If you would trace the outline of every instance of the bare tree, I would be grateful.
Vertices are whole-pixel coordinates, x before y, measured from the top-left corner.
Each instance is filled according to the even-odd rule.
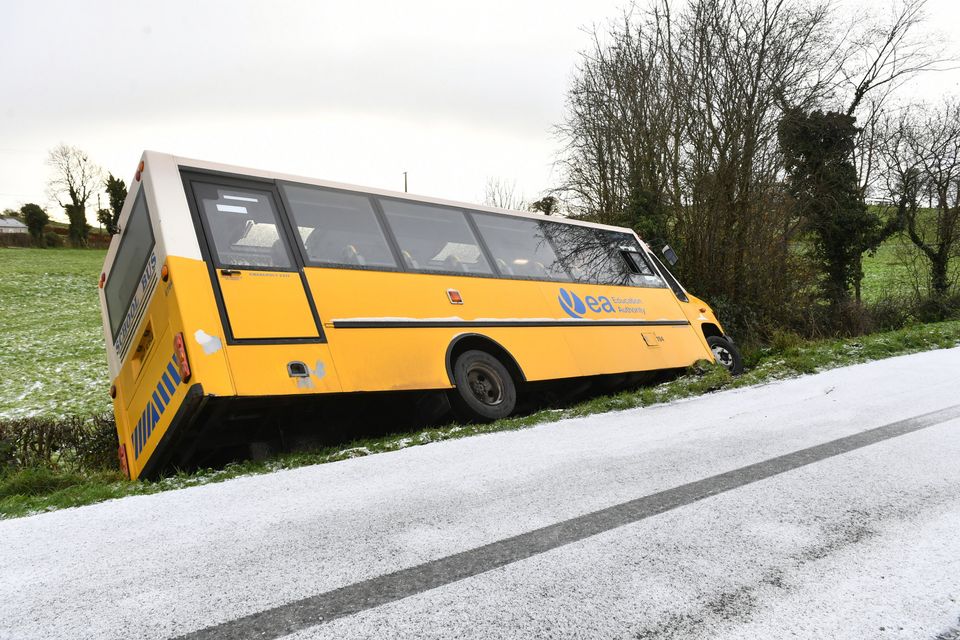
[[[852,28],[844,33],[846,46],[840,53],[841,64],[838,73],[841,89],[849,93],[846,109],[847,115],[854,116],[868,94],[873,96],[874,106],[881,104],[902,84],[921,72],[938,68],[946,60],[935,46],[919,29],[925,19],[924,8],[928,0],[900,0],[892,9],[889,20],[868,21],[858,29]]]
[[[905,234],[927,260],[929,269],[929,292],[934,302],[941,306],[941,313],[946,311],[943,307],[952,286],[950,264],[960,253],[960,103],[949,99],[937,108],[916,105],[904,111],[898,119],[891,121],[891,134],[884,148],[884,158],[888,167],[888,189],[897,207],[897,212]],[[932,206],[925,210],[921,204],[926,198]]]
[[[512,180],[510,181],[497,177],[488,178],[485,186],[484,203],[490,206],[507,209],[519,210],[525,208],[524,197],[516,194],[516,182]]]
[[[49,152],[47,163],[52,172],[48,184],[48,192],[50,197],[58,202],[64,209],[69,221],[69,236],[73,246],[85,246],[89,229],[86,219],[86,207],[88,202],[101,186],[102,178],[102,170],[93,162],[85,152],[76,147],[61,143]]]
[[[864,20],[862,16],[857,16],[856,23],[849,25],[838,34],[835,102],[841,104],[847,115],[856,117],[859,131],[854,150],[854,161],[863,198],[884,191],[880,157],[886,142],[882,137],[891,130],[881,125],[889,100],[902,85],[923,72],[941,70],[949,62],[937,40],[924,31],[926,0],[898,0],[886,18]]]
[[[591,49],[584,53],[568,96],[566,121],[557,128],[565,146],[558,163],[564,176],[563,193],[574,213],[594,220],[633,227],[650,240],[668,236],[682,252],[681,274],[696,291],[726,302],[731,311],[766,308],[755,315],[783,312],[783,298],[804,285],[791,275],[795,256],[788,243],[798,227],[780,185],[782,168],[775,127],[786,105],[813,105],[833,85],[820,73],[829,60],[831,39],[824,6],[784,0],[691,0],[676,14],[668,0],[657,0],[644,9],[635,9],[602,32],[595,32]]]

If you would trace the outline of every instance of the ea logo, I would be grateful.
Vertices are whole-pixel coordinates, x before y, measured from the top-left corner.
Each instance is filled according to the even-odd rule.
[[[578,297],[575,293],[568,291],[564,288],[560,288],[560,293],[558,298],[561,308],[570,316],[574,318],[581,318],[586,311],[586,306],[582,299]]]
[[[615,309],[609,298],[605,296],[587,296],[583,299],[573,292],[561,288],[558,300],[562,309],[570,316],[574,318],[582,318],[588,309],[595,313],[614,313]]]

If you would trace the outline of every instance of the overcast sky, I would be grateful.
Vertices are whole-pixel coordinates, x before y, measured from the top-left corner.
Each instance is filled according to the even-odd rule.
[[[46,205],[47,151],[61,141],[83,148],[98,164],[129,182],[143,149],[402,191],[404,170],[409,172],[410,192],[480,202],[488,176],[513,180],[529,200],[557,183],[551,167],[558,145],[550,130],[562,117],[566,89],[580,50],[588,44],[583,28],[616,17],[624,0],[424,2],[270,1],[59,2],[0,0],[0,210],[33,201]],[[910,95],[933,99],[943,92],[959,93],[960,71],[921,80],[909,89]],[[960,19],[956,0],[929,0],[930,23],[951,36]],[[886,1],[845,0],[863,14]]]

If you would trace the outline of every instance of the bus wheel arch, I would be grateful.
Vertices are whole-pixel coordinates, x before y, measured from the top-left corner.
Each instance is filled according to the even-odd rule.
[[[449,393],[451,406],[458,418],[470,422],[487,422],[506,417],[512,414],[517,404],[518,387],[523,380],[523,374],[515,360],[501,345],[486,337],[474,334],[460,337],[451,343],[447,353],[447,371],[454,388]]]
[[[449,382],[455,384],[453,367],[457,359],[465,352],[471,350],[485,351],[499,359],[511,375],[515,384],[519,387],[526,382],[526,377],[516,360],[503,346],[494,340],[484,335],[476,333],[465,333],[457,336],[451,341],[446,350],[445,364]]]
[[[708,339],[713,336],[719,337],[723,337],[723,333],[716,324],[706,322],[701,325],[701,330],[705,339]]]
[[[702,323],[701,330],[714,356],[715,361],[723,366],[735,376],[742,374],[744,370],[743,359],[738,347],[729,337],[724,335],[717,325],[712,323]]]

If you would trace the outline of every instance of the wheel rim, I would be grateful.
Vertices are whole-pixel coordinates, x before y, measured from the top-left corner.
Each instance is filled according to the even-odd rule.
[[[487,406],[495,406],[501,404],[504,398],[502,381],[498,373],[484,364],[476,363],[471,366],[467,373],[467,381],[471,393],[478,401]]]
[[[733,355],[730,350],[723,346],[719,345],[712,346],[712,351],[717,362],[729,369],[732,369],[734,365],[734,360]]]

